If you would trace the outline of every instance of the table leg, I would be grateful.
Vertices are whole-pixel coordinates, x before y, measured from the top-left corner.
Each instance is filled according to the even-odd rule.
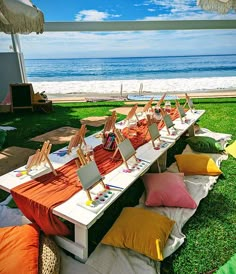
[[[61,247],[74,255],[77,260],[84,263],[88,258],[88,227],[76,224],[75,225],[75,229],[74,234],[75,239],[72,241],[64,237],[56,236],[55,235],[55,240],[57,244]]]
[[[166,170],[167,156],[167,151],[165,151],[157,160],[159,164],[159,170],[162,172]]]
[[[76,225],[75,226],[75,230],[74,234],[75,238],[75,243],[82,247],[83,247],[83,252],[82,257],[83,258],[75,256],[77,257],[75,258],[82,262],[86,262],[86,261],[88,258],[88,228],[86,226]]]

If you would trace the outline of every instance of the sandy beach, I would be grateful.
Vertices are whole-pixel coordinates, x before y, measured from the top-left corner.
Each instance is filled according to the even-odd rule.
[[[122,80],[100,81],[72,81],[32,82],[35,92],[40,92],[45,91],[49,99],[56,101],[80,101],[87,97],[94,97],[125,98],[129,95],[135,94],[144,95],[158,95],[165,92],[170,95],[175,95],[181,98],[186,92],[193,97],[236,97],[236,77],[208,77],[206,78],[192,78],[170,79],[162,79],[138,80]]]

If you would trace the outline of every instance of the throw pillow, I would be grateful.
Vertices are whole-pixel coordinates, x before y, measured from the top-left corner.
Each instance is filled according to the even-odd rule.
[[[0,273],[4,273],[15,274],[13,273],[22,274],[29,273],[34,274],[38,274],[38,266],[39,244],[39,230],[37,226],[32,224],[29,224],[21,226],[16,226],[0,228]]]
[[[154,260],[163,261],[163,250],[165,246],[167,240],[175,222],[167,217],[151,211],[141,208],[136,208],[128,207],[123,209],[120,215],[109,231],[107,233],[102,240],[102,244],[110,245],[121,248],[126,248],[130,249],[147,256]]]
[[[236,141],[233,142],[233,143],[226,147],[225,151],[229,154],[231,154],[235,159],[236,157]]]
[[[193,150],[198,152],[209,153],[220,153],[224,150],[221,145],[221,144],[217,142],[214,138],[205,136],[192,136],[194,137],[187,138],[186,141]]]
[[[146,195],[145,206],[164,206],[177,207],[192,208],[196,208],[197,206],[195,202],[191,196],[188,192],[184,182],[184,173],[172,173],[167,172],[163,173],[147,173],[142,177],[145,187],[146,191]]]
[[[217,176],[221,174],[222,174],[222,172],[218,167],[212,158],[211,159],[208,155],[202,154],[182,154],[180,155],[175,155],[175,157],[179,171],[179,172],[183,172],[186,175],[204,175]]]

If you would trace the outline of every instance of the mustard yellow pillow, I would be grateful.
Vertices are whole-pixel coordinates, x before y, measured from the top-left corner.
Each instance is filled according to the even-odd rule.
[[[222,174],[222,172],[218,167],[212,158],[211,159],[208,155],[202,154],[182,154],[180,155],[175,155],[175,157],[179,171],[179,172],[183,172],[186,175],[209,175],[211,176],[218,175]]]
[[[234,141],[234,142],[225,148],[225,151],[229,154],[231,154],[235,159],[236,157],[236,141]]]
[[[103,244],[109,245],[121,248],[126,248],[130,249],[147,256],[154,260],[163,261],[163,250],[165,246],[167,240],[175,222],[167,217],[159,214],[158,213],[141,208],[136,208],[128,207],[123,209],[120,215],[109,231],[107,233],[102,240]]]

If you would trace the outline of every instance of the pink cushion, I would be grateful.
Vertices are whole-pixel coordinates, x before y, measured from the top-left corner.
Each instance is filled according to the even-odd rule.
[[[192,208],[196,208],[197,206],[195,202],[188,192],[184,182],[184,173],[170,173],[166,172],[164,173],[146,173],[142,178],[145,186],[146,192],[146,197],[145,206],[164,206],[177,207]]]

